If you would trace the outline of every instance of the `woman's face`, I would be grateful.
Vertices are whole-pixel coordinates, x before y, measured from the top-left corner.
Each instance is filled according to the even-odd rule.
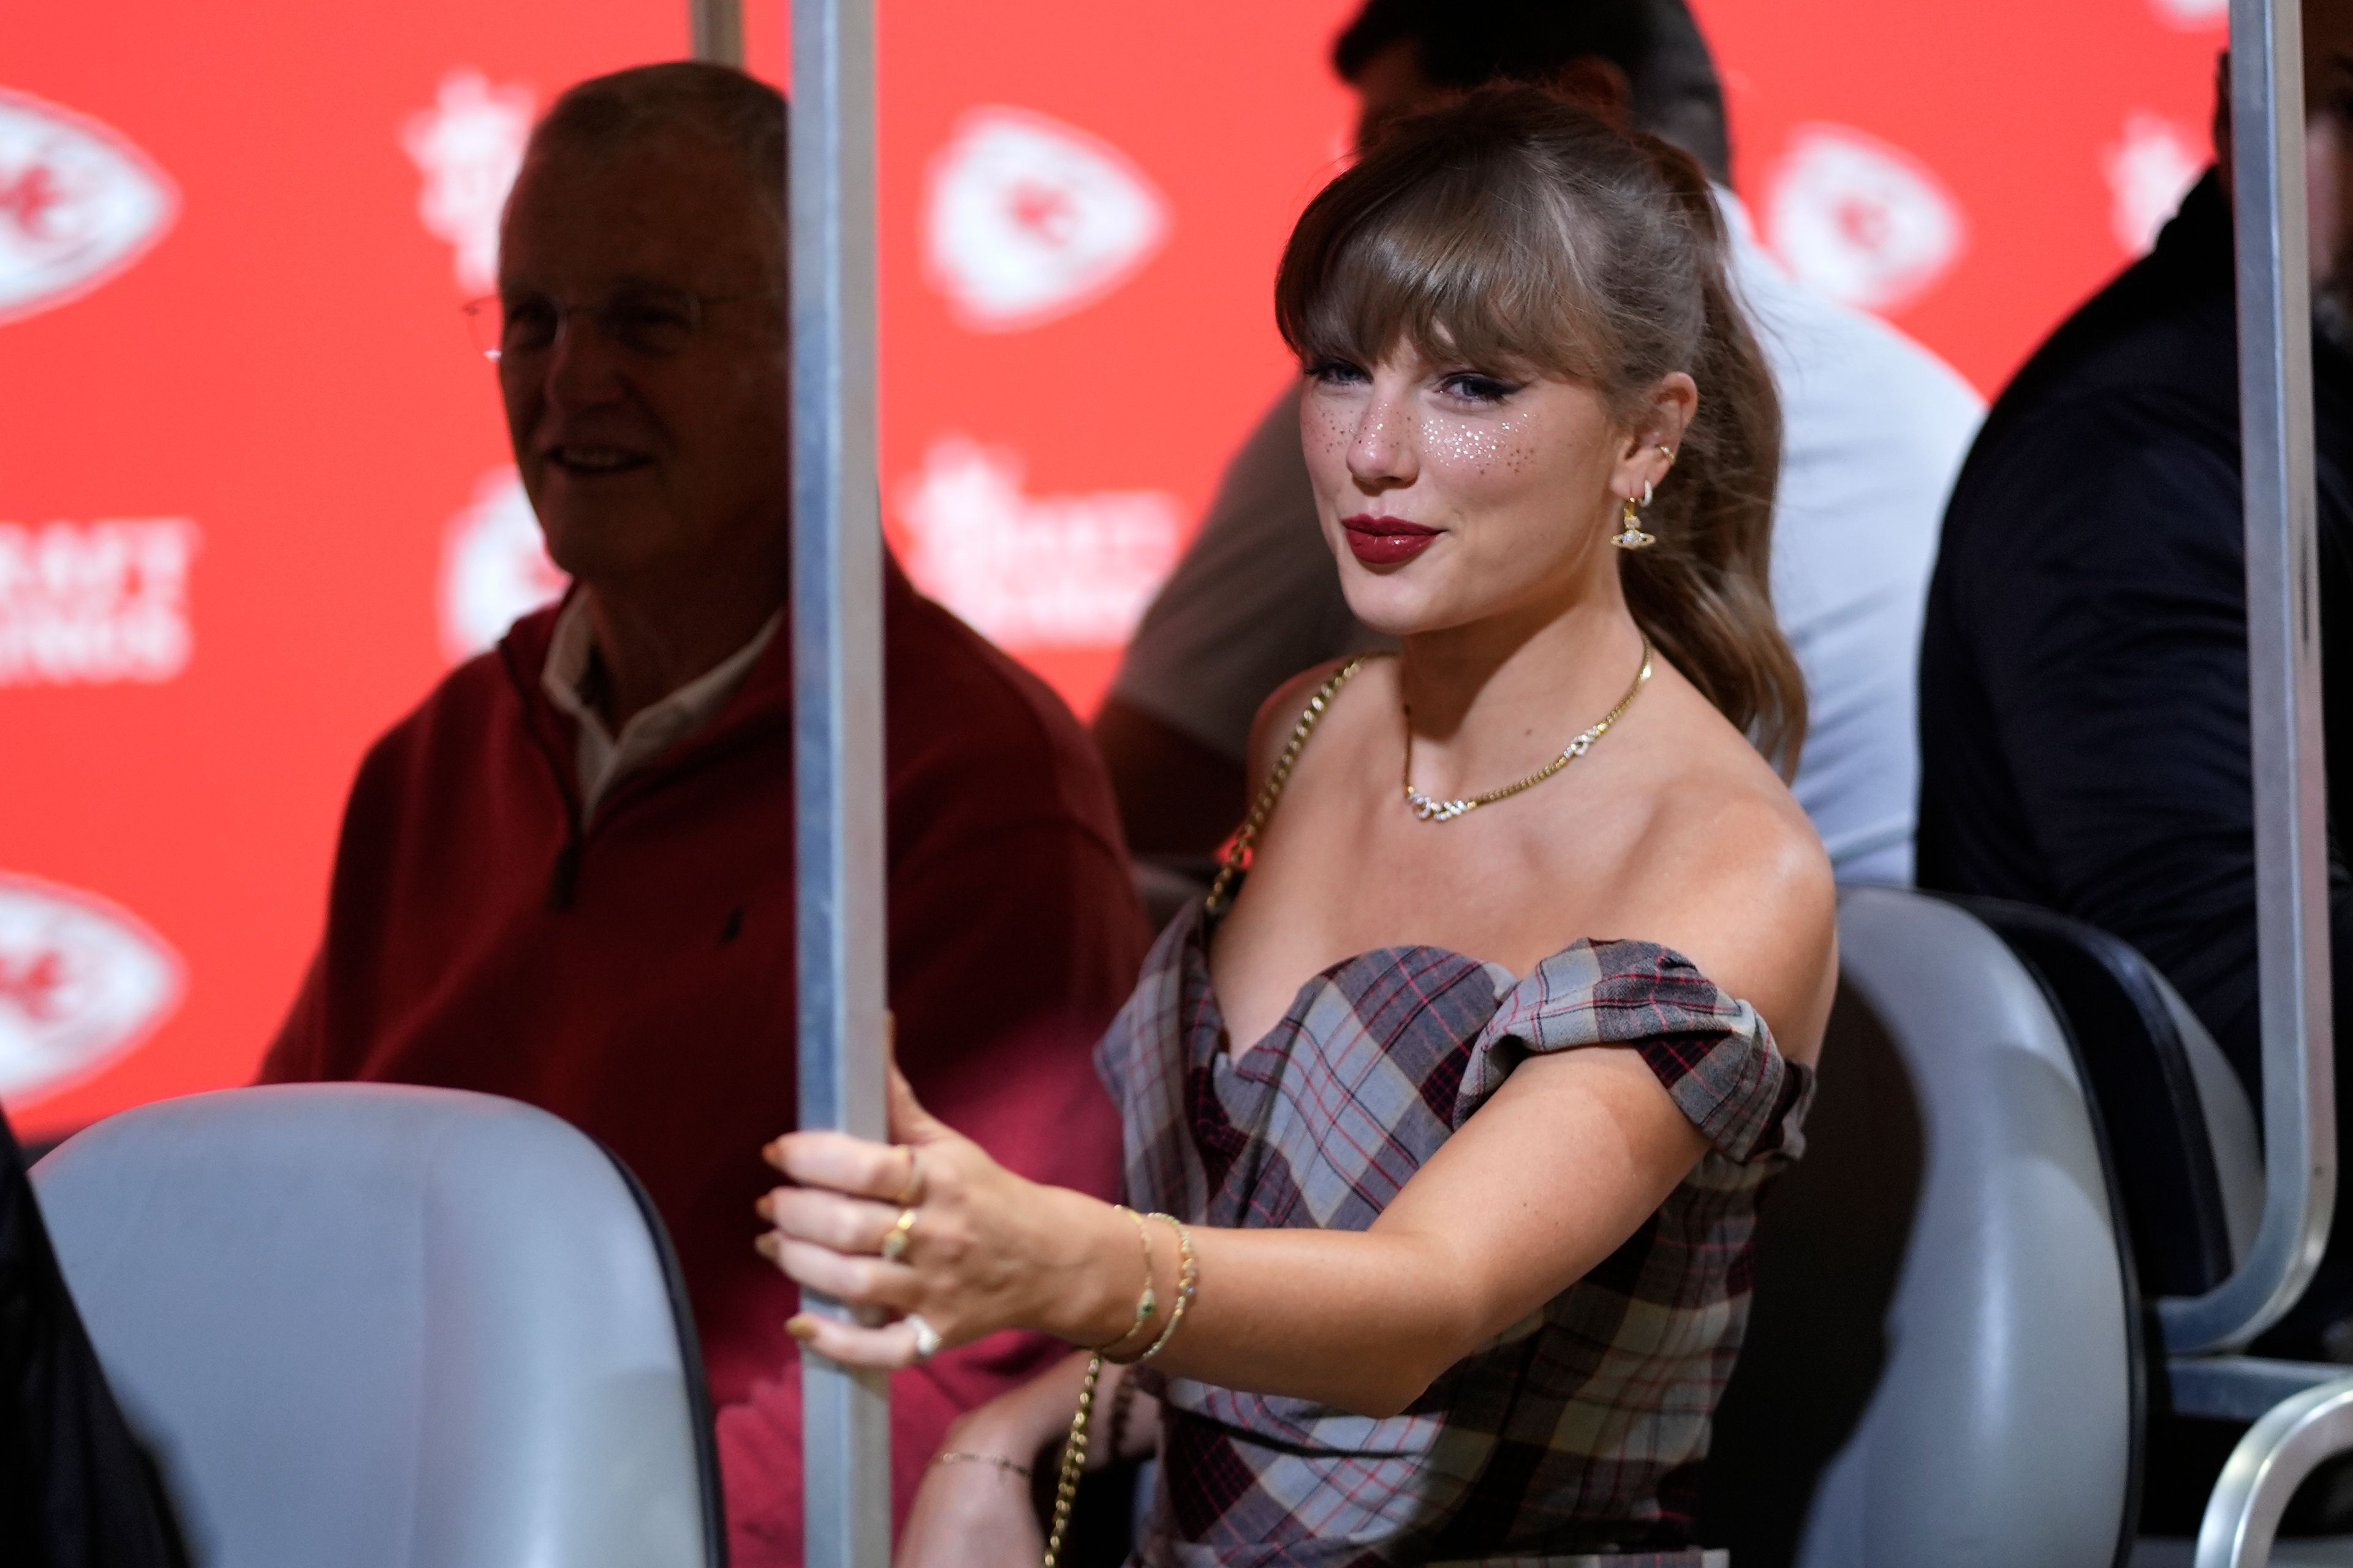
[[[1352,610],[1366,626],[1397,636],[1450,628],[1518,610],[1557,611],[1588,594],[1617,595],[1615,552],[1609,543],[1622,499],[1663,478],[1668,464],[1656,447],[1675,445],[1696,397],[1688,376],[1668,376],[1637,431],[1612,419],[1597,390],[1520,367],[1430,363],[1403,343],[1375,365],[1326,361],[1310,367],[1302,409],[1303,447],[1322,523]]]

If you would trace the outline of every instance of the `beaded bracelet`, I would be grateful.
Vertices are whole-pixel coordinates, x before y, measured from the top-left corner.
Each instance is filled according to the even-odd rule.
[[[1057,1568],[1087,1455],[1094,1397],[1109,1348],[1123,1343],[1143,1331],[1157,1306],[1149,1232],[1145,1217],[1122,1204],[1113,1207],[1135,1220],[1145,1263],[1145,1285],[1130,1328],[1104,1347],[1091,1353],[1078,1405],[1061,1452],[1055,1501],[1043,1553],[1043,1568]]]
[[[1136,1223],[1144,1261],[1145,1281],[1130,1327],[1100,1349],[1100,1352],[1107,1352],[1113,1347],[1124,1343],[1143,1332],[1157,1308],[1157,1300],[1153,1279],[1153,1261],[1148,1229],[1144,1216],[1124,1205],[1113,1205],[1115,1211],[1127,1215]]]
[[[1171,1226],[1177,1238],[1180,1260],[1180,1270],[1175,1302],[1166,1325],[1157,1339],[1135,1359],[1139,1363],[1150,1361],[1175,1337],[1191,1300],[1198,1292],[1198,1267],[1187,1227],[1171,1215],[1155,1212],[1150,1218],[1161,1220]]]
[[[1102,1350],[1091,1353],[1076,1410],[1061,1454],[1056,1497],[1043,1555],[1043,1568],[1058,1568],[1089,1446],[1091,1423],[1096,1391],[1107,1357]],[[1198,1287],[1198,1268],[1187,1228],[1171,1215],[1157,1213],[1137,1219],[1144,1237],[1147,1268],[1147,1298],[1151,1297],[1149,1232],[1143,1230],[1144,1217],[1166,1221],[1174,1230],[1179,1245],[1180,1270],[1176,1300],[1167,1325],[1153,1344],[1132,1361],[1122,1360],[1121,1365],[1148,1361],[1170,1342]],[[1147,1314],[1140,1301],[1136,1323],[1140,1327]]]

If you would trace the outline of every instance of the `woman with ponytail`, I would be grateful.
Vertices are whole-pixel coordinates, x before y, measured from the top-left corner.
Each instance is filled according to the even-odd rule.
[[[1008,1327],[1052,1331],[1081,1349],[1060,1370],[965,1417],[926,1477],[901,1545],[902,1568],[1037,1563],[1029,1471],[1156,1450],[1160,1479],[1135,1560],[1146,1565],[1698,1563],[1692,1511],[1713,1408],[1740,1343],[1758,1189],[1795,1155],[1835,973],[1831,877],[1820,845],[1783,785],[1804,736],[1804,694],[1766,588],[1778,422],[1771,384],[1725,279],[1724,236],[1704,179],[1683,155],[1529,89],[1502,89],[1399,126],[1309,205],[1282,261],[1276,316],[1307,377],[1301,434],[1349,605],[1402,651],[1306,672],[1267,705],[1253,746],[1259,793],[1215,889],[1166,931],[1097,1060],[1125,1121],[1125,1206],[1022,1182],[895,1089],[892,1145],[807,1131],[780,1140],[763,1249],[805,1287],[873,1309],[866,1323],[795,1319],[813,1350],[854,1365],[896,1368]]]

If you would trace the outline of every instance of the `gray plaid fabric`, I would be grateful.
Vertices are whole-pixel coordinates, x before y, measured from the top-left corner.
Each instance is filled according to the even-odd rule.
[[[1342,962],[1308,983],[1273,1032],[1238,1058],[1227,1051],[1206,965],[1207,915],[1198,905],[1162,933],[1136,992],[1098,1049],[1098,1066],[1124,1119],[1127,1201],[1212,1226],[1362,1229],[1526,1055],[1609,1044],[1636,1050],[1712,1145],[1690,1176],[1633,1237],[1577,1285],[1446,1373],[1407,1414],[1377,1421],[1304,1401],[1154,1379],[1165,1406],[1160,1489],[1138,1561],[1148,1568],[1367,1568],[1427,1563],[1698,1567],[1691,1519],[1713,1414],[1746,1324],[1756,1199],[1766,1180],[1799,1154],[1811,1073],[1780,1057],[1755,1010],[1724,994],[1679,955],[1651,943],[1577,942],[1523,978],[1440,948],[1388,948]]]

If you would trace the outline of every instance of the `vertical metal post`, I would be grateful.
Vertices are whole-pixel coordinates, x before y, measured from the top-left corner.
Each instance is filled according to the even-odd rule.
[[[799,1126],[838,1128],[871,1139],[885,1137],[881,549],[876,490],[875,186],[872,0],[790,0],[792,90],[790,163],[792,386],[792,617],[797,877]],[[806,1568],[884,1568],[889,1557],[890,1483],[887,1379],[803,1356]],[[811,1310],[840,1312],[839,1305],[812,1300]]]
[[[2299,0],[2232,0],[2231,83],[2260,996],[2266,1173],[2266,1204],[2255,1243],[2232,1278],[2202,1299],[2160,1302],[2168,1348],[2178,1352],[2242,1344],[2293,1306],[2310,1279],[2327,1234],[2336,1198],[2336,1131],[2313,426],[2310,286],[2305,191],[2304,103]]]
[[[745,61],[740,0],[689,0],[691,52],[694,59],[742,68]]]

